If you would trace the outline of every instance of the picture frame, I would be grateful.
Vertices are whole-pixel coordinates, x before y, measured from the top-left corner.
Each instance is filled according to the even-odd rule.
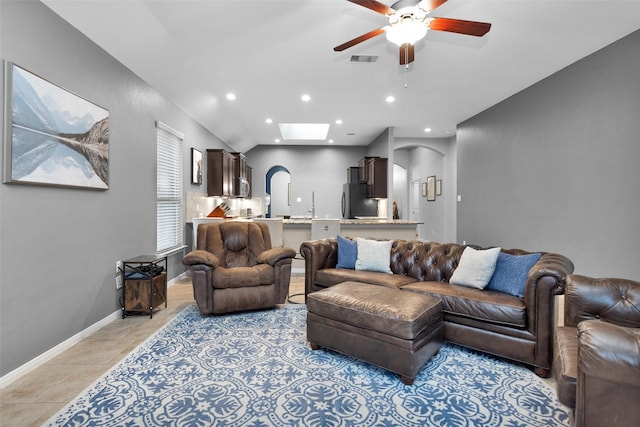
[[[3,183],[104,190],[109,189],[109,111],[9,61],[4,61],[4,165]]]
[[[436,199],[436,176],[431,176],[427,177],[426,185],[427,189],[427,201],[435,201]]]
[[[421,193],[422,197],[426,197],[427,195],[427,182],[423,182],[421,186]]]
[[[199,150],[195,148],[191,148],[191,183],[193,184],[202,185],[202,173],[203,157],[203,153]]]
[[[437,180],[436,181],[436,185],[435,190],[436,196],[441,196],[442,194],[442,181],[443,180],[439,179]]]

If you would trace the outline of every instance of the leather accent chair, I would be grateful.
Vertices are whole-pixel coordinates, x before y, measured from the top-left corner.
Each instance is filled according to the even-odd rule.
[[[568,275],[566,279],[565,294],[564,326],[558,327],[554,340],[554,359],[553,369],[556,380],[558,400],[571,408],[575,408],[573,425],[578,427],[601,426],[626,426],[637,425],[640,420],[640,282],[617,278],[594,278],[578,275]]]
[[[288,295],[291,271],[291,263],[295,253],[295,249],[278,247],[272,248],[268,224],[260,222],[229,221],[221,223],[211,223],[199,224],[197,232],[197,249],[188,253],[181,262],[190,268],[195,301],[201,314],[217,314],[267,308],[284,303]]]

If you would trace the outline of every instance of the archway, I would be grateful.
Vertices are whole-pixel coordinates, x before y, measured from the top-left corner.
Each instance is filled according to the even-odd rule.
[[[289,198],[290,172],[285,166],[277,165],[272,167],[267,171],[265,180],[266,184],[266,193],[267,205],[266,216],[270,218],[272,217],[272,206],[284,206],[284,201],[289,206]],[[280,173],[287,174],[285,178],[283,174],[283,179],[274,179],[274,176]]]

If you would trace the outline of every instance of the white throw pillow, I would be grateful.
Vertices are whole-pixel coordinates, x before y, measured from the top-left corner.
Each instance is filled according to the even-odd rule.
[[[390,254],[393,241],[380,241],[356,238],[358,252],[355,267],[356,270],[362,270],[382,272],[391,274],[392,272],[390,268]]]
[[[483,250],[476,250],[470,247],[466,247],[463,252],[458,265],[449,281],[452,284],[461,285],[481,289],[487,286],[495,270],[496,264],[501,248],[494,248]]]

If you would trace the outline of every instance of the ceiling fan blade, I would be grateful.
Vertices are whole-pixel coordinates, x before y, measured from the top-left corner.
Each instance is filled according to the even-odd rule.
[[[421,3],[421,8],[427,11],[431,12],[446,2],[448,0],[423,0],[419,3]]]
[[[374,0],[347,0],[351,2],[372,10],[379,13],[387,16],[395,13],[395,10],[388,6],[384,4]]]
[[[428,25],[431,30],[443,31],[456,33],[475,36],[479,37],[484,35],[491,29],[491,24],[480,22],[446,18],[434,18]]]
[[[400,65],[406,65],[414,61],[414,45],[410,44],[407,43],[400,46],[399,51]]]
[[[370,32],[353,39],[336,47],[334,47],[334,51],[342,51],[355,45],[362,42],[381,34],[385,32],[384,28],[380,28]]]

